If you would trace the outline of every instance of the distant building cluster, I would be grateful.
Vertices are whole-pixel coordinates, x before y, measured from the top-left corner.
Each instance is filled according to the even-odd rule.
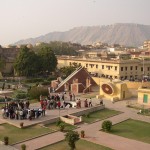
[[[89,73],[90,71],[91,75],[100,77],[116,79],[127,80],[142,80],[144,76],[145,77],[149,78],[150,76],[150,39],[149,41],[145,41],[143,45],[139,48],[131,48],[123,46],[118,44],[108,45],[107,43],[97,42],[94,43],[90,45],[84,45],[84,49],[79,49],[78,51],[79,55],[77,56],[57,56],[58,62],[58,68],[65,66],[69,66],[74,64],[81,65],[81,66],[86,68]],[[22,45],[19,45],[15,46],[11,46],[1,47],[0,45],[0,58],[5,60],[5,67],[2,69],[2,73],[6,74],[15,72],[14,71],[13,64],[21,46]],[[30,44],[27,45],[28,48],[32,48],[34,46]],[[42,43],[36,43],[35,47],[36,46],[40,45]]]

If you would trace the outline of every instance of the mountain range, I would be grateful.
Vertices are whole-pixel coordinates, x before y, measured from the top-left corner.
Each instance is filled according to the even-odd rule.
[[[117,24],[98,26],[90,26],[76,27],[70,30],[63,32],[51,32],[47,34],[34,38],[32,38],[21,40],[15,43],[16,45],[21,44],[33,44],[40,42],[45,42],[47,43],[51,41],[62,41],[67,42],[69,41],[75,43],[79,43],[83,45],[91,44],[95,42],[101,42],[111,44],[118,44],[128,46],[141,46],[145,40],[150,40],[150,25],[146,25],[129,23],[117,23]]]

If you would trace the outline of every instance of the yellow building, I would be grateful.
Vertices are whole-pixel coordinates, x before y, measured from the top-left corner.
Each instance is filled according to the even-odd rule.
[[[141,104],[145,105],[150,106],[150,87],[140,87],[138,90],[138,103]]]
[[[130,59],[124,60],[120,59],[108,60],[95,59],[91,59],[75,57],[71,57],[67,56],[69,57],[58,57],[58,68],[64,67],[65,66],[69,66],[73,64],[76,64],[81,65],[81,66],[86,68],[89,73],[94,74],[99,77],[111,78],[115,79],[128,80],[140,80],[144,77],[142,76],[150,76],[150,61],[146,60]]]
[[[115,101],[127,99],[131,97],[131,94],[128,88],[127,89],[127,85],[126,83],[116,79],[114,80],[113,80],[109,82],[101,82],[100,85],[100,97],[102,97],[112,100],[110,101]]]

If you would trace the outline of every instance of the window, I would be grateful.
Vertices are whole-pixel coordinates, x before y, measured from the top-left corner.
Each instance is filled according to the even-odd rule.
[[[126,72],[127,71],[127,67],[125,67]]]
[[[98,65],[96,65],[96,68],[98,68]]]
[[[123,71],[123,67],[121,67],[121,71]]]
[[[117,71],[117,66],[115,66],[115,70]]]
[[[110,66],[106,67],[109,69],[107,70],[110,70]]]
[[[86,64],[86,67],[88,67],[88,64]]]
[[[104,65],[102,65],[102,69],[104,69]]]
[[[150,67],[147,67],[147,71],[150,71]]]
[[[137,66],[135,66],[135,70],[137,70]]]
[[[130,66],[130,70],[133,70],[133,68],[134,67]]]
[[[69,62],[70,67],[71,66],[71,62]]]
[[[148,95],[144,94],[143,97],[143,103],[148,103]]]
[[[141,67],[141,71],[143,71],[143,67]]]

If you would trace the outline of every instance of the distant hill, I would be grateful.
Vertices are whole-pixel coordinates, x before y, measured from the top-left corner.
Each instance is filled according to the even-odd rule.
[[[139,46],[144,44],[142,43],[146,40],[150,39],[150,25],[146,25],[127,23],[120,23],[111,25],[104,26],[100,26],[80,27],[76,27],[68,31],[62,32],[52,32],[45,35],[40,36],[35,38],[31,38],[23,40],[21,40],[15,43],[16,44],[30,44],[28,43],[34,44],[38,42],[42,42],[59,41],[64,41],[68,42],[69,41],[75,43],[79,43],[84,45],[87,44],[91,44],[95,42],[102,42],[110,44],[119,44],[129,46]]]

